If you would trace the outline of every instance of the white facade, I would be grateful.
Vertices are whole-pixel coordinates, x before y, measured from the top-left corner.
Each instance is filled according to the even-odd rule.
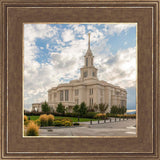
[[[115,86],[106,82],[107,81],[102,81],[98,80],[97,74],[98,70],[94,65],[94,57],[90,48],[90,35],[89,33],[88,48],[88,49],[85,56],[84,57],[84,65],[80,70],[80,76],[79,80],[73,80],[68,83],[60,84],[56,87],[54,87],[48,90],[48,102],[49,106],[53,107],[55,110],[58,104],[58,103],[62,102],[63,105],[68,106],[73,106],[76,104],[80,104],[81,102],[85,102],[87,106],[92,106],[96,104],[104,103],[109,105],[109,109],[110,109],[112,105],[122,106],[126,106],[127,97],[127,93],[125,89],[118,87],[120,86]]]

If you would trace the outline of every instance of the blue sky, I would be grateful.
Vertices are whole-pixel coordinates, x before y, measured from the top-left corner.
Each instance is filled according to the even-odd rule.
[[[61,83],[65,83],[71,80],[75,79],[79,79],[80,75],[80,69],[83,65],[83,59],[87,49],[88,37],[87,33],[91,32],[91,49],[95,57],[94,60],[95,67],[98,68],[98,76],[100,80],[104,80],[112,84],[117,85],[126,89],[128,94],[127,95],[127,109],[136,109],[136,23],[129,24],[121,23],[117,24],[25,24],[24,27],[24,106],[26,109],[30,109],[32,103],[41,102],[47,99],[47,90]]]

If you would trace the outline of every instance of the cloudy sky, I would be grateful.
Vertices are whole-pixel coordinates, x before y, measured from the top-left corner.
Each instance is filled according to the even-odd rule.
[[[130,24],[121,23],[117,24],[24,24],[24,108],[30,110],[32,103],[41,102],[47,99],[47,90],[61,83],[69,82],[71,80],[80,78],[80,72],[79,68],[83,66],[84,60],[84,56],[87,50],[88,38],[88,33],[91,33],[91,49],[95,58],[94,59],[94,63],[96,68],[98,68],[98,74],[99,80],[104,80],[115,85],[121,86],[127,90],[127,109],[136,109],[136,24]]]

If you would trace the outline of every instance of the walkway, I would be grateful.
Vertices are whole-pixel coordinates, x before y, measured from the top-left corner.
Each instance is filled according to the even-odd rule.
[[[114,118],[111,123],[108,119],[105,124],[104,121],[100,121],[99,125],[97,121],[93,121],[91,126],[90,123],[91,122],[80,122],[81,125],[78,127],[52,127],[49,129],[40,129],[39,132],[40,136],[136,136],[136,120],[134,119],[124,120],[124,122],[121,118],[121,121],[116,120],[116,123]]]

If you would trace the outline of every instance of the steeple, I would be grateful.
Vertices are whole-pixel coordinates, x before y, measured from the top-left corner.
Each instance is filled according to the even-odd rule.
[[[88,48],[86,53],[84,57],[84,66],[85,67],[81,68],[81,75],[80,79],[82,80],[93,79],[97,79],[97,70],[94,66],[94,65],[93,61],[94,57],[92,54],[92,52],[90,48],[90,33],[88,33]]]
[[[90,50],[90,33],[88,33],[88,50]]]
[[[92,56],[92,52],[90,48],[90,33],[88,33],[88,48],[85,56]]]

